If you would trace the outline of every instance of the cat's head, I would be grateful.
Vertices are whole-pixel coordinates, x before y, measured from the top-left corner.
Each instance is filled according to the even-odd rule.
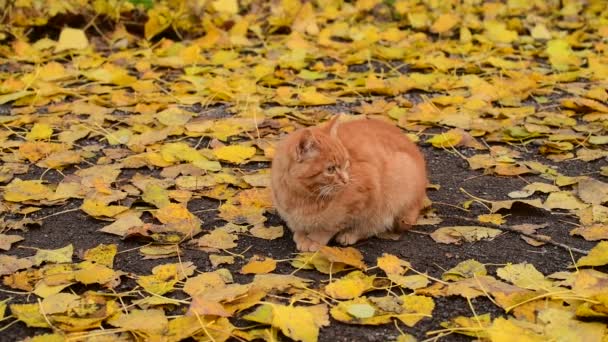
[[[322,198],[328,198],[338,192],[350,182],[350,162],[348,152],[338,138],[337,131],[339,123],[336,115],[329,123],[321,127],[314,127],[303,130],[292,143],[290,150],[292,157],[289,172],[299,186]]]

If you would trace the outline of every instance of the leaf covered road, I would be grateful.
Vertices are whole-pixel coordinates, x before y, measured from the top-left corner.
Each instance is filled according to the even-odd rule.
[[[6,12],[0,14],[0,249],[0,299],[1,339],[38,341],[91,340],[264,340],[347,341],[364,337],[369,341],[468,340],[510,341],[514,335],[531,340],[601,341],[606,338],[608,239],[608,133],[608,4],[604,1],[420,1],[410,0],[254,1],[250,0],[93,2],[49,1],[47,7],[36,1],[0,2]],[[326,247],[317,253],[297,253],[289,232],[273,211],[268,189],[270,164],[277,140],[297,128],[317,124],[338,113],[381,118],[401,127],[424,150],[431,177],[429,207],[413,231],[399,238],[373,238],[349,248]]]

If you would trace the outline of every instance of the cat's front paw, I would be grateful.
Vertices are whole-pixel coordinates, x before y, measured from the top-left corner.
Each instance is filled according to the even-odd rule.
[[[295,233],[293,238],[295,243],[298,250],[302,252],[314,252],[319,250],[321,246],[319,243],[311,239],[306,235],[302,233]]]
[[[346,246],[354,244],[362,238],[360,235],[355,232],[351,231],[345,231],[337,235],[336,240],[340,245]]]

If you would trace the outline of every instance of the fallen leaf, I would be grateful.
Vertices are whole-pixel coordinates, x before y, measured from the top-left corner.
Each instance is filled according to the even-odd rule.
[[[114,317],[109,320],[108,323],[116,327],[122,328],[128,331],[149,334],[162,334],[168,327],[168,320],[165,315],[163,310],[154,309],[144,310],[135,310],[130,311],[128,314],[121,314]]]
[[[484,265],[473,259],[470,259],[459,263],[454,267],[446,271],[442,275],[442,279],[446,281],[457,281],[465,279],[472,278],[476,276],[482,276],[487,274],[487,271]]]
[[[104,203],[97,200],[91,199],[85,199],[82,204],[81,209],[86,213],[94,217],[114,217],[121,213],[128,211],[129,207],[117,205],[108,205]]]
[[[41,305],[45,315],[49,315],[66,312],[69,309],[77,306],[80,296],[74,294],[68,293],[59,293],[47,297],[42,300]]]
[[[366,275],[359,271],[353,271],[345,276],[327,285],[324,290],[329,296],[335,299],[352,299],[360,296],[367,291],[373,289],[373,282],[375,277]]]
[[[608,264],[608,241],[601,241],[589,251],[589,254],[580,258],[575,265],[579,266],[600,266]]]
[[[236,241],[238,237],[223,230],[216,229],[198,239],[198,246],[201,247],[221,249],[228,249],[236,247],[237,245]]]
[[[84,252],[84,260],[92,261],[92,262],[112,268],[113,266],[114,258],[117,253],[118,246],[114,244],[107,245],[101,244],[93,248],[89,249]]]
[[[52,127],[47,124],[39,123],[35,123],[30,131],[26,136],[27,141],[44,140],[50,139],[53,133],[53,131]]]
[[[437,242],[449,244],[460,244],[463,242],[472,242],[487,239],[492,239],[501,234],[502,230],[478,226],[455,226],[451,227],[443,227],[436,230],[430,236]]]
[[[59,37],[59,41],[55,47],[55,53],[71,49],[80,50],[87,48],[89,44],[88,40],[84,31],[80,29],[66,27],[61,30]]]
[[[43,185],[41,181],[30,180],[26,181],[16,178],[5,187],[3,196],[4,200],[14,202],[37,201],[49,198],[53,193],[49,187]]]
[[[578,235],[582,236],[585,240],[590,241],[604,240],[608,240],[608,225],[604,224],[596,224],[589,226],[577,227],[570,231],[570,235]]]
[[[73,246],[74,245],[70,244],[62,248],[51,250],[38,249],[35,255],[30,258],[33,264],[38,266],[45,262],[48,263],[68,263],[72,261],[73,251]]]
[[[13,243],[24,240],[25,239],[21,236],[17,235],[12,235],[0,234],[0,248],[6,251],[10,250]]]
[[[259,256],[253,256],[247,264],[242,267],[241,272],[243,274],[263,274],[272,272],[276,267],[276,261],[273,259],[268,257],[264,258]]]
[[[284,230],[282,226],[278,226],[266,227],[262,225],[256,225],[248,231],[255,237],[264,239],[269,240],[273,240],[282,237],[284,234]]]
[[[130,228],[142,226],[144,224],[139,217],[139,214],[135,213],[127,212],[120,215],[115,222],[100,229],[101,232],[122,236],[126,235]]]
[[[220,160],[236,164],[241,164],[255,155],[256,151],[255,147],[239,145],[227,145],[229,146],[224,146],[217,149],[213,150],[214,155]]]
[[[478,221],[482,223],[491,223],[495,225],[501,225],[506,222],[505,221],[504,216],[500,214],[482,214],[477,217]]]
[[[544,275],[537,270],[533,265],[526,263],[522,263],[520,264],[509,264],[506,266],[496,270],[498,276],[503,279],[519,287],[534,290],[541,290],[550,291],[553,287],[552,281],[545,279]]]
[[[561,209],[576,210],[583,209],[588,206],[584,203],[572,193],[564,191],[554,192],[550,193],[546,200],[544,204],[545,208],[550,209]]]
[[[391,254],[383,253],[383,255],[377,259],[377,266],[381,269],[388,275],[392,274],[401,275],[405,273],[411,266],[409,263]]]
[[[327,309],[324,305],[309,307],[284,306],[279,304],[264,304],[251,313],[243,317],[244,319],[264,324],[268,324],[279,329],[288,337],[294,340],[306,342],[314,342],[318,340],[319,328],[329,324],[327,316]]]
[[[590,178],[583,178],[578,181],[577,193],[579,198],[584,202],[588,204],[602,204],[608,201],[608,184],[601,181]]]
[[[20,259],[14,256],[4,255],[0,255],[0,276],[11,274],[19,270],[28,268],[33,266],[33,262],[26,258],[22,258]]]
[[[518,204],[523,204],[537,208],[544,208],[542,201],[539,199],[535,199],[531,200],[518,200],[496,201],[491,201],[491,213],[495,213],[503,209],[511,209],[513,205]]]

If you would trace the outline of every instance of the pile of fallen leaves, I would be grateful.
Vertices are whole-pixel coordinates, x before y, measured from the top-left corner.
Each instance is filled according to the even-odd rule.
[[[436,297],[462,296],[470,303],[472,315],[454,317],[427,333],[431,338],[457,333],[494,341],[529,340],[599,341],[608,337],[608,274],[595,268],[608,262],[608,238],[608,184],[601,180],[608,175],[608,3],[602,0],[576,1],[509,0],[504,2],[395,0],[267,1],[30,1],[0,2],[6,10],[0,17],[0,223],[0,248],[7,250],[24,238],[16,233],[45,222],[39,212],[63,213],[78,210],[95,219],[109,222],[99,233],[142,242],[138,251],[146,259],[172,258],[172,263],[157,264],[150,274],[129,274],[113,267],[117,244],[103,244],[75,255],[72,244],[52,251],[35,247],[35,255],[19,258],[10,252],[0,255],[3,300],[0,304],[1,331],[17,323],[53,332],[30,341],[96,340],[152,340],[177,341],[190,337],[203,341],[278,339],[280,334],[299,341],[317,341],[319,329],[330,324],[378,325],[399,322],[410,328],[433,313]],[[505,177],[538,177],[505,200],[490,200],[471,195],[469,201],[452,205],[483,210],[468,226],[444,226],[432,206],[418,224],[433,226],[432,238],[439,243],[466,243],[495,237],[505,230],[519,232],[530,245],[560,244],[537,232],[544,225],[507,225],[507,213],[515,203],[570,216],[579,221],[570,233],[598,243],[587,255],[574,257],[572,268],[546,276],[529,263],[501,265],[491,277],[484,264],[466,260],[436,278],[413,268],[408,261],[387,253],[368,266],[357,248],[326,247],[316,253],[301,253],[288,260],[276,260],[267,255],[252,255],[238,273],[255,275],[250,282],[235,282],[229,267],[246,252],[235,252],[242,235],[284,243],[284,226],[266,224],[271,210],[268,167],[279,137],[300,127],[317,124],[338,111],[381,117],[404,129],[416,141],[465,158],[472,170]],[[187,204],[200,197],[216,201],[221,227],[211,226]],[[598,173],[572,176],[560,172],[559,162],[573,159],[596,163]],[[476,313],[470,299],[484,296],[505,313],[499,317]],[[208,256],[212,269],[201,269],[181,257],[183,248],[194,248]],[[55,27],[58,19],[79,15],[87,21],[81,27]],[[114,291],[125,280],[135,280],[130,291]],[[44,180],[47,172],[61,173],[60,179]],[[275,271],[279,262],[290,266],[288,273]],[[302,276],[302,272],[314,272],[322,282]],[[410,341],[415,338],[402,331],[397,340]],[[24,304],[6,296],[28,295]],[[213,115],[217,107],[231,115]],[[61,208],[76,203],[78,209]],[[111,30],[103,20],[112,20]]]

